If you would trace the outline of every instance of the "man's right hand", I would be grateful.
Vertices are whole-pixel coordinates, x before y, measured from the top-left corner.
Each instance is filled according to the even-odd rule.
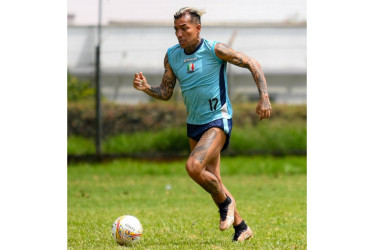
[[[134,79],[133,82],[133,87],[138,90],[143,91],[150,88],[149,84],[148,84],[146,79],[143,75],[142,72],[138,72],[140,73],[135,73]]]

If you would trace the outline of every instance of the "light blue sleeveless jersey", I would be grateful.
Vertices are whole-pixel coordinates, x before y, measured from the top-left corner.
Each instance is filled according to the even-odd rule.
[[[186,54],[183,48],[178,44],[168,49],[167,53],[169,63],[175,75],[178,79],[180,84],[184,101],[187,111],[187,123],[192,124],[205,124],[215,120],[223,118],[225,123],[232,118],[232,108],[228,96],[227,89],[226,62],[218,58],[215,54],[214,49],[216,41],[210,41],[203,39],[198,48],[190,54]]]

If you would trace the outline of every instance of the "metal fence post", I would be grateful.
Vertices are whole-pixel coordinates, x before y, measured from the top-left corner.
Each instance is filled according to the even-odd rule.
[[[101,83],[100,56],[101,34],[101,20],[102,4],[102,0],[99,0],[99,7],[98,28],[98,44],[96,47],[96,65],[95,69],[96,73],[96,139],[95,137],[96,154],[99,158],[101,154],[101,145],[102,131],[101,98]]]

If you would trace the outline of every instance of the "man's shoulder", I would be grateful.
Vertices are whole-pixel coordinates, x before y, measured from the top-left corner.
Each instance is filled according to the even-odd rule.
[[[210,40],[204,39],[204,43],[211,48],[214,49],[215,45],[221,42],[214,40]]]
[[[212,47],[216,42],[217,41],[204,39],[205,44],[207,44],[207,45]]]
[[[169,48],[168,48],[167,52],[170,53],[180,50],[181,48],[179,44],[175,44],[175,45]]]

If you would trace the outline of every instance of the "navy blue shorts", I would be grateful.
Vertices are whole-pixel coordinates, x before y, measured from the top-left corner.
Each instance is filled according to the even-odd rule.
[[[232,126],[232,119],[226,119],[222,118],[224,119],[219,119],[208,123],[206,124],[199,125],[189,124],[187,122],[187,136],[192,139],[196,141],[199,141],[203,134],[209,129],[213,127],[217,127],[221,129],[225,132],[226,136],[226,141],[221,151],[221,152],[227,148],[229,144],[231,134]]]

